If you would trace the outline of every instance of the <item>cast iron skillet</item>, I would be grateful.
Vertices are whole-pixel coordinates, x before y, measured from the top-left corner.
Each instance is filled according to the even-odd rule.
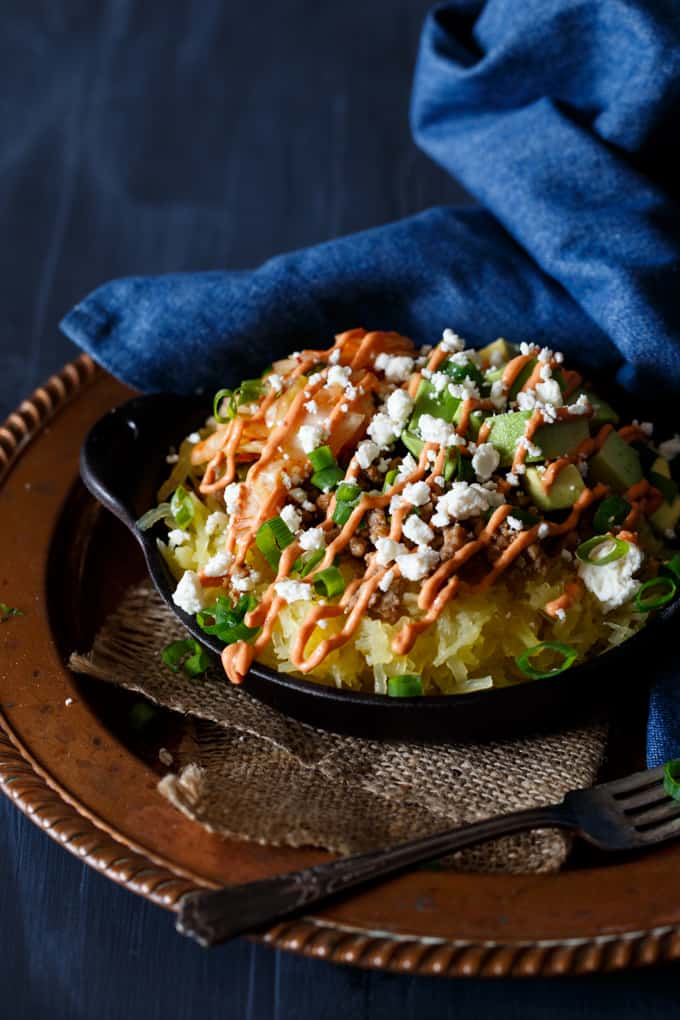
[[[460,695],[399,699],[340,690],[289,676],[255,663],[241,686],[249,694],[292,717],[329,730],[381,739],[454,740],[489,737],[544,728],[583,716],[612,697],[619,701],[629,684],[638,688],[649,671],[643,665],[654,661],[654,652],[680,618],[680,599],[652,618],[637,635],[605,654],[555,676],[514,686]],[[156,492],[169,473],[165,457],[168,448],[202,425],[207,415],[206,400],[161,394],[137,397],[110,411],[90,430],[81,453],[81,475],[91,494],[127,526],[142,548],[151,578],[162,598],[186,628],[205,647],[218,656],[223,646],[215,637],[205,634],[193,619],[173,604],[174,579],[158,550],[155,539],[163,534],[162,524],[142,534],[135,526],[136,519],[157,503]]]

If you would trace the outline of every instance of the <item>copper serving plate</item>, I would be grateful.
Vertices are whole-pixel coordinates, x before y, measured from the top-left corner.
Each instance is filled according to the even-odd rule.
[[[127,724],[132,695],[91,681],[79,681],[64,665],[70,650],[88,648],[95,630],[129,584],[143,577],[145,567],[138,547],[122,525],[98,507],[78,479],[78,456],[84,436],[102,413],[132,396],[129,391],[82,356],[25,401],[0,430],[0,506],[4,535],[0,598],[27,611],[0,627],[0,787],[18,806],[60,844],[109,877],[171,911],[188,890],[263,877],[322,861],[327,856],[319,851],[272,848],[226,840],[208,833],[174,810],[157,792],[159,746],[180,738],[182,719],[168,713],[157,744],[142,743]],[[309,917],[280,924],[263,936],[267,943],[311,956],[367,967],[427,974],[491,976],[561,975],[614,969],[680,957],[680,898],[673,895],[678,886],[680,845],[623,858],[583,857],[557,876],[489,876],[440,871],[417,871]],[[635,763],[620,758],[612,747],[613,769],[622,772]]]

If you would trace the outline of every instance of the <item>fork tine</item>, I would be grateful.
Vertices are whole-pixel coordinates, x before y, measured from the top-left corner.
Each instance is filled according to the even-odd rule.
[[[659,780],[663,777],[665,765],[656,768],[642,771],[635,773],[623,778],[599,785],[598,788],[606,790],[613,794],[621,794],[648,786]]]
[[[680,802],[668,798],[667,801],[648,810],[640,813],[630,819],[631,823],[637,828],[641,826],[645,826],[651,823],[680,815]]]
[[[661,783],[656,783],[654,786],[646,788],[638,793],[625,797],[620,797],[617,803],[617,807],[627,812],[635,808],[644,806],[662,800],[667,801],[668,797]]]
[[[680,815],[669,821],[637,834],[637,839],[649,843],[655,843],[676,835],[680,832]]]

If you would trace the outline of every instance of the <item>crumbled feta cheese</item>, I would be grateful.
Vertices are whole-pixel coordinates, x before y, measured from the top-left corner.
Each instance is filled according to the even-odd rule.
[[[561,406],[563,402],[562,394],[558,381],[549,377],[548,379],[539,383],[535,387],[535,393],[543,405],[553,405],[553,407],[557,407]],[[547,367],[543,371],[547,369]]]
[[[367,430],[368,434],[378,447],[382,449],[392,444],[399,435],[401,431],[401,427],[396,427],[395,423],[389,415],[383,412],[379,412],[374,416],[369,425]]]
[[[525,391],[521,390],[517,393],[516,400],[519,409],[526,411],[534,410],[537,406],[536,393],[532,390]]]
[[[341,352],[340,348],[337,348],[331,352],[328,359],[329,364],[334,365],[338,364],[340,360],[341,356]]]
[[[451,518],[462,520],[472,517],[479,516],[492,506],[499,506],[504,500],[500,493],[485,488],[478,483],[454,482],[449,490],[437,499],[436,512],[430,523],[437,527],[446,527],[450,522]]]
[[[399,483],[407,479],[416,471],[418,466],[416,461],[410,453],[407,453],[398,468],[398,472],[395,478],[395,484]]]
[[[547,347],[543,347],[539,352],[537,357],[539,362],[548,364],[552,360],[553,356],[553,351]]]
[[[573,559],[573,554],[567,548],[563,548],[560,554],[562,558],[566,561],[571,562]]]
[[[201,439],[199,432],[193,432],[187,436],[187,441],[192,444],[197,444]]]
[[[173,764],[174,760],[173,756],[165,747],[161,747],[158,752],[158,757],[162,764],[169,767]]]
[[[315,504],[309,500],[305,500],[302,504],[302,509],[308,512],[312,512],[316,510]]]
[[[492,383],[490,393],[490,398],[496,410],[502,410],[507,403],[507,395],[506,388],[502,380],[497,380]]]
[[[450,383],[448,386],[448,392],[454,397],[461,400],[476,399],[480,399],[480,393],[478,387],[472,379],[468,378],[464,378],[460,383]]]
[[[539,525],[537,532],[538,539],[542,539],[548,537],[550,533],[550,526],[545,521]]]
[[[670,527],[663,530],[664,537],[670,540],[674,540],[676,536],[676,532],[674,528]]]
[[[447,328],[443,332],[442,340],[440,345],[442,349],[447,352],[455,352],[462,351],[465,347],[465,341],[451,329]]]
[[[290,475],[285,471],[281,471],[281,477],[284,485],[287,490],[291,490],[293,484]]]
[[[563,621],[566,619],[566,610],[563,608],[558,608],[554,614],[558,620]]]
[[[314,399],[310,399],[310,400],[304,403],[304,408],[311,414],[318,414],[318,407],[317,403]]]
[[[299,544],[303,550],[319,550],[325,548],[325,536],[322,528],[312,528],[302,532],[298,537]]]
[[[376,545],[377,554],[376,561],[380,566],[387,566],[394,561],[397,556],[409,552],[404,545],[386,537],[382,537],[377,540]]]
[[[204,590],[201,584],[198,574],[190,570],[186,570],[179,582],[173,595],[173,602],[182,610],[189,615],[193,615],[201,611],[204,607]]]
[[[327,431],[321,424],[308,424],[300,427],[298,433],[300,444],[304,452],[308,454],[322,445],[327,437]]]
[[[434,538],[434,533],[427,523],[421,519],[415,514],[411,514],[406,520],[403,527],[403,532],[406,537],[419,546],[426,546],[430,545]]]
[[[526,465],[522,463],[519,463],[515,468],[515,474],[520,475],[524,475],[526,472]]]
[[[637,545],[629,542],[626,554],[618,559],[606,564],[595,565],[578,560],[578,574],[588,590],[594,594],[602,604],[606,611],[610,611],[622,605],[633,597],[640,587],[640,582],[634,579],[633,574],[641,567],[643,556]]]
[[[364,440],[359,445],[356,452],[357,461],[362,469],[367,469],[370,465],[379,455],[379,448],[377,444],[370,440]]]
[[[211,536],[217,532],[226,528],[228,521],[228,516],[220,511],[216,511],[209,515],[206,521],[205,530],[207,535]]]
[[[311,588],[308,583],[292,580],[283,580],[275,583],[274,588],[277,595],[283,599],[286,603],[291,604],[296,602],[309,600],[311,596]]]
[[[260,576],[255,570],[250,572],[240,572],[230,579],[232,586],[237,592],[244,593],[252,590]]]
[[[530,344],[526,342],[520,342],[520,354],[524,355],[528,355],[536,353],[536,347],[534,344]]]
[[[506,523],[512,530],[519,531],[523,530],[524,526],[522,521],[518,518],[511,515],[506,516]]]
[[[424,414],[420,416],[418,424],[421,436],[425,442],[432,442],[441,445],[448,445],[451,438],[455,433],[455,429],[453,425],[441,419],[428,414]]]
[[[282,509],[279,515],[281,519],[292,532],[294,533],[300,530],[302,522],[299,512],[291,505],[287,504]]]
[[[482,443],[477,448],[472,458],[472,466],[478,478],[483,481],[488,480],[499,465],[500,461],[500,454],[491,443]]]
[[[435,372],[431,377],[430,382],[436,393],[441,393],[446,388],[450,381],[450,377],[444,373],[440,372]]]
[[[389,397],[387,403],[387,412],[392,420],[403,427],[411,413],[414,402],[407,392],[402,389],[397,389]]]
[[[407,381],[413,371],[414,363],[414,358],[407,356],[393,356],[383,352],[378,355],[375,360],[375,368],[384,373],[385,379],[395,382],[402,382]]]
[[[438,486],[442,488],[444,487],[445,483],[445,479],[443,475],[438,475],[434,477],[434,483]]]
[[[397,556],[396,561],[402,576],[407,580],[418,581],[428,575],[439,561],[440,555],[437,551],[421,547],[417,551],[403,555]]]
[[[649,422],[641,422],[634,418],[632,424],[640,429],[647,437],[651,437],[653,435],[654,427],[653,423]]]
[[[396,494],[391,497],[389,508],[389,514],[392,515],[399,510],[402,506],[404,502],[401,495]]]
[[[283,387],[283,376],[276,373],[272,373],[266,377],[265,382],[272,392],[279,394]]]
[[[241,498],[242,488],[242,483],[234,482],[226,486],[224,493],[225,506],[228,514],[232,515],[237,512],[239,503]]]
[[[379,590],[383,592],[387,592],[391,586],[394,579],[394,569],[389,569],[383,576],[379,582],[378,585]]]
[[[346,413],[347,413],[349,409],[349,405],[346,403],[341,403],[340,408],[341,412]]]
[[[424,505],[429,501],[431,494],[430,489],[427,483],[422,481],[406,484],[402,494],[404,501],[416,507]]]
[[[586,394],[580,394],[575,402],[567,406],[567,410],[571,416],[576,416],[582,415],[590,413],[591,408],[591,404]]]
[[[185,543],[190,539],[190,535],[187,531],[180,529],[172,529],[168,534],[168,541],[170,548],[175,548]]]
[[[308,377],[308,385],[314,386],[320,382],[322,378],[322,374],[319,372],[317,372]]]
[[[210,558],[203,569],[203,574],[207,577],[221,577],[226,574],[233,560],[233,555],[226,551],[220,551]]]
[[[673,437],[659,444],[658,449],[659,454],[664,458],[669,461],[676,457],[680,452],[680,435],[676,433]]]
[[[517,447],[522,447],[526,450],[528,455],[532,457],[542,457],[542,451],[538,446],[534,444],[525,436],[520,436],[516,444]]]
[[[519,485],[519,480],[516,474],[512,472],[508,472],[505,476],[506,480],[511,486],[516,487]]]
[[[351,368],[348,366],[342,366],[333,364],[328,370],[327,383],[326,382],[327,387],[334,385],[339,385],[344,388],[346,384],[350,382],[351,376]]]
[[[176,464],[179,459],[179,455],[176,453],[169,453],[165,458],[167,464]]]

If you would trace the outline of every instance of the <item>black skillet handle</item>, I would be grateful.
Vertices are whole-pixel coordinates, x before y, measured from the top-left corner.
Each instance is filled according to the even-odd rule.
[[[81,476],[87,488],[96,499],[115,515],[139,538],[135,523],[142,514],[156,504],[156,490],[170,471],[165,458],[171,445],[177,445],[187,434],[200,425],[207,415],[205,402],[194,397],[186,397],[170,394],[154,394],[135,398],[106,413],[90,430],[82,447],[80,461]]]

